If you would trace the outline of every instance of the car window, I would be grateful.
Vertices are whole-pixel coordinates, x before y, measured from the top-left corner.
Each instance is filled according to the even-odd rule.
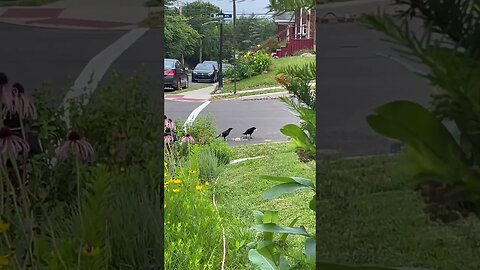
[[[195,68],[195,69],[200,70],[214,70],[214,66],[210,64],[206,64],[204,63],[202,64],[198,64]]]
[[[171,61],[169,61],[165,60],[164,63],[164,68],[169,68],[171,69],[175,67],[175,62]]]

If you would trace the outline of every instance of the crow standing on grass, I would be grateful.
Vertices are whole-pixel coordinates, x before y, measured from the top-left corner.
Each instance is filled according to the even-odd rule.
[[[252,127],[248,129],[243,133],[243,135],[252,137],[253,132],[257,130],[256,127]]]
[[[226,138],[230,133],[230,131],[234,128],[228,128],[228,129],[219,134],[216,138],[223,137],[223,138],[226,142],[227,138]]]

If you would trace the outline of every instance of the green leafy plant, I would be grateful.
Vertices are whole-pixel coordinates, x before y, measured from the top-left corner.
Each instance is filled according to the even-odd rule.
[[[374,29],[383,32],[396,43],[408,49],[400,51],[407,57],[418,59],[429,68],[429,74],[418,74],[427,79],[434,88],[431,94],[431,105],[429,110],[418,105],[406,102],[395,102],[384,105],[375,110],[375,114],[368,117],[368,122],[373,129],[382,135],[399,140],[405,145],[410,168],[418,181],[418,186],[428,205],[426,209],[433,218],[448,222],[455,220],[471,212],[478,214],[480,199],[479,187],[480,177],[478,169],[480,158],[480,101],[478,97],[480,93],[480,47],[478,42],[480,38],[479,3],[474,1],[403,0],[410,8],[403,14],[418,17],[423,20],[426,30],[420,38],[410,29],[408,18],[404,18],[400,24],[396,23],[393,18],[385,14],[369,15],[365,17],[365,22]],[[435,32],[448,37],[446,41],[433,39]]]
[[[240,60],[237,60],[237,67],[234,69],[229,69],[225,72],[225,76],[228,80],[232,80],[237,79],[237,81],[257,75],[270,70],[272,66],[273,62],[273,58],[263,50],[259,50],[255,52],[248,51],[248,52],[240,56]]]
[[[201,116],[197,117],[193,123],[187,124],[186,132],[191,135],[195,140],[196,144],[205,145],[211,143],[215,138],[217,134],[217,129],[214,121],[211,115],[207,115],[205,116]],[[178,135],[181,138],[184,134],[184,129],[177,129]],[[183,125],[179,124],[176,126],[180,127]]]
[[[251,262],[263,270],[270,269],[274,270],[279,269],[306,269],[304,268],[314,269],[315,263],[315,236],[308,233],[303,226],[297,227],[293,227],[297,222],[299,218],[295,218],[286,226],[279,225],[279,219],[277,211],[264,211],[266,212],[255,211],[254,214],[257,226],[250,228],[262,234],[259,241],[252,242],[247,245],[250,249],[248,255]],[[281,183],[264,192],[263,197],[265,200],[275,199],[283,195],[303,190],[309,190],[315,192],[315,185],[311,180],[298,177],[286,177],[262,176],[262,178]],[[297,235],[306,237],[304,254],[306,258],[295,258],[290,255],[285,247],[285,241],[289,235]],[[315,195],[309,203],[310,210],[315,211]],[[292,257],[294,264],[288,261],[287,257]],[[274,237],[278,233],[279,239],[275,240]]]
[[[232,149],[223,141],[215,140],[211,142],[208,145],[209,150],[214,154],[220,163],[221,164],[226,165],[230,163],[233,160],[234,156]]]
[[[277,81],[291,93],[293,97],[281,97],[281,99],[290,109],[296,113],[300,120],[300,126],[293,124],[284,125],[281,130],[282,134],[290,137],[296,149],[300,160],[307,162],[315,159],[316,153],[316,112],[315,107],[316,97],[315,93],[312,89],[311,83],[315,80],[316,72],[316,67],[314,62],[308,63],[302,66],[289,66],[280,70],[277,77]]]

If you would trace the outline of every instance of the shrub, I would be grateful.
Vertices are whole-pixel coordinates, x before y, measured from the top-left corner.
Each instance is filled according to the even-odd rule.
[[[224,166],[213,151],[208,147],[199,148],[198,158],[199,158],[198,162],[199,168],[199,175],[201,179],[210,181],[214,180],[219,176],[222,171]]]
[[[237,79],[237,81],[254,76],[263,72],[270,70],[273,63],[273,58],[263,50],[260,50],[254,53],[249,51],[242,56],[240,58],[237,62],[236,75],[234,69],[230,69],[225,72],[225,76],[228,80],[232,80]]]
[[[208,146],[210,150],[216,157],[221,164],[226,165],[230,163],[230,162],[234,157],[234,155],[232,149],[226,143],[222,141],[214,140]]]
[[[215,123],[210,115],[205,116],[200,116],[196,118],[196,120],[187,127],[187,132],[195,139],[196,143],[201,144],[199,145],[204,145],[208,144],[213,141],[217,134],[217,129]],[[183,129],[177,128],[178,135],[181,139],[184,133]]]

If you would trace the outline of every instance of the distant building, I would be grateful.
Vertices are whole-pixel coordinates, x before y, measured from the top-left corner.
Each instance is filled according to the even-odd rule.
[[[277,25],[277,30],[276,39],[284,45],[272,52],[274,56],[283,57],[292,55],[301,50],[315,50],[316,46],[315,42],[316,40],[316,15],[314,9],[310,10],[302,8],[294,12],[290,12],[274,17],[274,20]]]

